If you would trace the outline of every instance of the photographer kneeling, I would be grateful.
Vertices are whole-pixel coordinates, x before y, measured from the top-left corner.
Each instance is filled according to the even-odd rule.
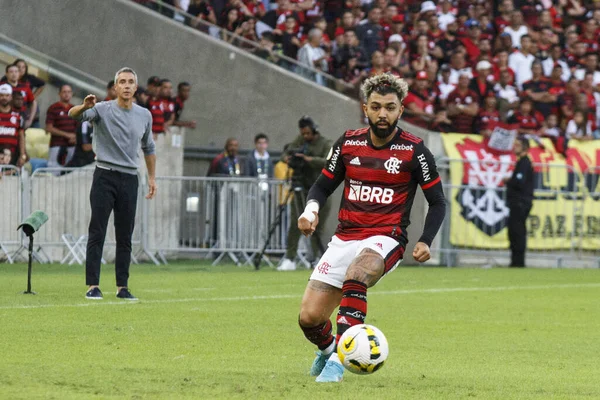
[[[297,228],[295,223],[304,209],[307,193],[320,174],[325,164],[326,158],[331,148],[331,142],[322,137],[315,122],[309,116],[303,116],[298,123],[300,134],[292,143],[287,146],[287,151],[282,155],[282,159],[293,171],[291,182],[294,192],[291,205],[290,225],[288,229],[286,254],[277,271],[290,271],[296,269],[295,259],[297,255],[298,245],[301,233]],[[315,233],[311,237],[311,244],[314,260],[318,260],[324,246],[320,241],[322,230],[325,224],[319,224]],[[322,221],[326,220],[330,209],[329,204],[319,211],[319,216]]]

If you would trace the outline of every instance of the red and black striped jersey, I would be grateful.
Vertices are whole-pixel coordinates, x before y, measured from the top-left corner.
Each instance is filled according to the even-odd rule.
[[[162,98],[162,103],[164,118],[165,121],[169,121],[172,115],[175,111],[175,99],[173,98]]]
[[[165,123],[164,108],[162,99],[156,98],[150,98],[147,103],[147,107],[150,111],[152,116],[152,132],[155,134],[164,133],[164,121]]]
[[[13,158],[18,155],[19,135],[23,128],[23,120],[19,112],[13,111],[11,111],[6,113],[0,112],[0,148],[6,148],[10,149],[13,155]]]
[[[68,116],[68,112],[73,106],[70,104],[65,104],[61,102],[56,102],[48,108],[46,116],[46,124],[51,124],[56,128],[62,131],[75,134],[77,130],[77,126],[78,122],[74,119]],[[50,147],[61,146],[70,146],[67,139],[61,136],[51,135]]]
[[[344,190],[338,217],[340,223],[335,234],[342,240],[360,240],[376,235],[386,235],[394,238],[404,245],[408,242],[406,229],[410,223],[409,217],[417,186],[421,186],[423,192],[433,188],[441,191],[441,183],[433,156],[421,139],[399,128],[393,139],[382,147],[375,147],[371,140],[368,127],[356,130],[349,130],[334,143],[321,174],[332,182],[335,187],[344,181]]]
[[[28,82],[26,81],[19,81],[17,85],[16,86],[12,86],[14,93],[14,91],[18,91],[22,94],[24,102],[24,106],[29,107],[33,102],[35,99],[35,97]]]

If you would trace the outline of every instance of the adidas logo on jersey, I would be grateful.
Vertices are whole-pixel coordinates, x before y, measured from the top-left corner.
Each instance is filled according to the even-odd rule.
[[[344,143],[345,146],[367,146],[367,140],[360,141],[358,140],[346,140]]]
[[[356,157],[352,159],[349,163],[349,164],[359,166],[361,165],[361,163],[358,157]]]
[[[350,325],[350,324],[347,319],[343,316],[341,317],[337,320],[337,323],[341,324]]]
[[[413,145],[408,145],[408,146],[403,144],[397,145],[399,144],[393,144],[390,148],[390,150],[399,150],[412,151],[413,149]]]

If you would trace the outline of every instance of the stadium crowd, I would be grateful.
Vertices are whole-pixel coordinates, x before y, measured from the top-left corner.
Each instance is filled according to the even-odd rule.
[[[5,74],[0,80],[0,165],[13,165],[19,167],[29,164],[32,171],[44,167],[79,167],[87,165],[94,161],[92,146],[92,125],[86,122],[79,123],[67,115],[72,106],[73,89],[69,84],[60,85],[57,101],[49,105],[39,104],[38,99],[47,83],[28,72],[28,66],[25,60],[18,59],[5,67]],[[146,88],[140,85],[136,93],[134,101],[150,110],[153,118],[152,130],[155,136],[165,133],[170,126],[180,126],[194,129],[196,125],[196,121],[185,121],[180,118],[184,108],[185,102],[189,99],[191,86],[188,82],[180,82],[177,86],[177,94],[173,95],[173,86],[170,80],[153,76],[148,79]],[[46,108],[46,116],[43,128],[49,137],[49,146],[47,158],[32,158],[26,153],[25,138],[25,131],[30,128],[40,128],[39,111],[40,107]],[[105,101],[117,99],[114,88],[114,80],[107,83]],[[9,169],[4,174],[11,173]]]
[[[409,82],[410,90],[405,102],[404,120],[419,126],[442,132],[479,133],[488,137],[497,126],[508,125],[522,134],[551,138],[562,151],[567,140],[590,140],[600,138],[600,0],[503,0],[497,1],[463,0],[420,1],[410,0],[171,0],[132,0],[245,49],[266,60],[292,70],[320,84],[333,87],[359,97],[358,88],[366,77],[385,72],[401,76]],[[40,127],[39,109],[48,108],[44,127],[51,136],[48,166],[74,166],[90,162],[90,126],[69,122],[65,111],[71,106],[72,89],[66,85],[60,88],[59,100],[51,105],[37,104],[46,83],[29,73],[24,59],[6,67],[0,92],[0,121],[3,133],[0,137],[0,162],[21,166],[30,159],[21,148],[19,134],[10,135],[9,131]],[[152,76],[136,95],[137,102],[149,108],[153,116],[153,130],[158,136],[171,126],[195,127],[195,121],[179,121],[184,102],[189,96],[190,84],[181,82],[174,97],[172,81]],[[115,97],[110,82],[107,88],[107,100]],[[175,9],[158,5],[171,4]]]
[[[222,27],[221,38],[251,50],[258,56],[292,70],[321,84],[343,89],[347,94],[358,96],[358,87],[365,78],[383,72],[399,75],[409,81],[410,93],[405,102],[405,119],[417,125],[439,131],[489,134],[498,123],[514,124],[520,133],[548,137],[556,141],[567,139],[589,140],[600,137],[600,71],[598,67],[600,42],[600,0],[503,0],[497,1],[463,0],[420,1],[410,0],[167,0],[162,1],[190,14],[195,18],[185,18],[167,7],[158,11],[214,35],[203,21]],[[156,2],[149,0],[132,0],[156,8]],[[310,70],[289,62],[283,56],[297,60],[297,64],[311,66]],[[257,42],[255,48],[233,35]],[[337,84],[332,84],[329,75],[335,77]]]

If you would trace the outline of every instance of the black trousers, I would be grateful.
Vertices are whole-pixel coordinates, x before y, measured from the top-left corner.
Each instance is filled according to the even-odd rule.
[[[131,242],[136,212],[138,189],[138,176],[100,168],[95,169],[90,195],[90,200],[92,213],[90,222],[86,256],[86,285],[99,285],[102,254],[110,215],[114,210],[114,222],[116,241],[116,257],[115,261],[116,287],[126,287],[128,283],[132,247]]]
[[[531,202],[515,202],[509,204],[509,208],[510,212],[508,220],[508,237],[510,242],[511,258],[511,267],[525,267],[525,254],[527,242],[526,221],[532,207]]]

